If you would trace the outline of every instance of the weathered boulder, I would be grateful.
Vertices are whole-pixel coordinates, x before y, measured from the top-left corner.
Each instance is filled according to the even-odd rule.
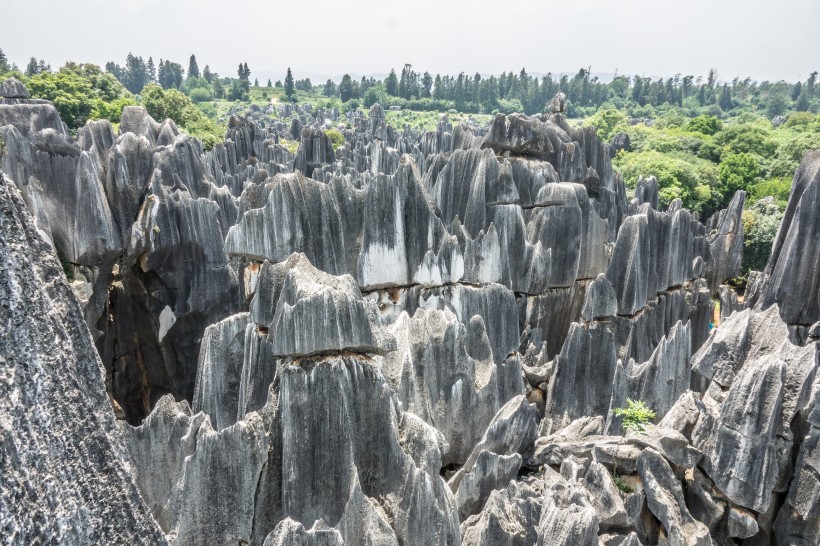
[[[0,85],[0,97],[8,99],[26,99],[30,98],[30,95],[24,84],[14,77],[7,77]]]
[[[617,314],[617,301],[614,289],[609,281],[602,272],[590,284],[586,291],[584,299],[584,304],[581,310],[581,317],[586,321],[591,321],[594,319],[613,317]]]
[[[610,146],[613,157],[620,151],[632,152],[631,140],[628,133],[623,132],[619,132],[612,137],[610,141]]]
[[[503,489],[516,477],[521,466],[522,459],[520,455],[516,453],[509,455],[499,455],[486,450],[481,452],[474,466],[461,480],[455,494],[460,521],[466,520],[470,515],[480,512],[492,492]]]
[[[617,360],[614,335],[605,323],[593,323],[587,328],[578,323],[573,323],[560,353],[553,362],[553,373],[547,393],[546,412],[542,428],[543,433],[548,433],[566,426],[576,419],[585,416],[605,416],[609,408]]]
[[[584,490],[580,485],[568,482],[559,474],[547,466],[545,472],[545,493],[540,520],[538,524],[538,546],[594,546],[598,543],[597,536],[599,528],[595,509],[590,502]]]
[[[462,545],[467,546],[532,546],[538,540],[537,525],[541,518],[544,484],[543,477],[538,477],[511,482],[505,489],[493,491],[480,514],[469,516],[462,524]]]
[[[665,459],[658,453],[651,449],[646,449],[641,454],[637,462],[638,473],[642,480],[649,510],[658,518],[667,532],[670,545],[681,546],[709,546],[713,544],[706,526],[694,519],[687,508],[681,486]]]

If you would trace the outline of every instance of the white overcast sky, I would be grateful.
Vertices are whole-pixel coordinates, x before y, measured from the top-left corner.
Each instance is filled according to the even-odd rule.
[[[238,62],[247,62],[254,76],[278,75],[291,65],[295,76],[385,73],[408,62],[418,71],[449,73],[494,73],[526,67],[529,72],[574,72],[590,65],[593,72],[670,76],[676,73],[704,75],[714,66],[723,80],[746,75],[758,80],[801,79],[820,67],[820,0],[500,0],[331,0],[250,1],[241,0],[0,0],[0,47],[12,61],[23,67],[30,56],[44,59],[56,68],[68,60],[104,65],[110,59],[122,64],[127,53],[175,60],[187,68],[187,58],[195,52],[201,69],[205,64],[225,75],[234,75]]]

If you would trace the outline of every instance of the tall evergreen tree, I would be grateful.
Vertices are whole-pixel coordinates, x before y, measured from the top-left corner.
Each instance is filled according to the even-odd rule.
[[[353,83],[351,77],[347,74],[345,74],[342,79],[339,88],[340,97],[343,102],[347,102],[349,100],[353,97]]]
[[[152,58],[153,57],[149,57],[147,65],[147,69],[148,77],[150,82],[157,82],[157,71]]]
[[[211,71],[208,64],[207,66],[207,63],[203,70],[202,75],[203,78],[210,83],[213,81],[214,75]]]
[[[294,80],[292,74],[291,68],[288,67],[286,76],[284,84],[284,88],[286,96],[289,100],[293,100],[295,91]]]
[[[183,68],[180,64],[169,61],[163,62],[161,59],[158,76],[158,80],[160,84],[164,89],[179,88],[182,83],[184,74]]]
[[[335,96],[336,92],[336,86],[332,80],[328,79],[325,84],[323,90],[323,95],[327,97],[331,97]]]
[[[806,90],[809,98],[811,98],[817,95],[817,87],[818,71],[812,72],[807,80]]]
[[[26,67],[25,74],[30,77],[40,73],[40,65],[35,57],[31,57],[29,62]]]
[[[200,78],[200,72],[196,58],[193,53],[190,57],[189,61],[188,74],[188,78]]]
[[[422,98],[431,98],[432,94],[433,79],[429,72],[424,72],[422,79],[421,85],[422,91]]]
[[[10,70],[10,66],[8,62],[8,60],[1,48],[0,50],[0,73],[5,72]]]
[[[436,100],[445,100],[445,89],[442,80],[441,75],[437,74],[434,81],[433,88],[433,98]]]
[[[791,94],[791,100],[796,101],[802,92],[803,90],[803,86],[802,82],[799,81],[793,86]]]
[[[643,83],[643,78],[640,76],[635,76],[634,80],[632,92],[632,99],[637,103],[642,106],[645,104],[644,96]]]
[[[218,78],[213,78],[212,87],[213,94],[215,99],[220,99],[224,97],[224,87]]]
[[[138,94],[150,81],[148,68],[142,57],[135,56],[129,52],[127,56],[123,74],[123,84],[131,93]]]
[[[393,68],[388,76],[385,81],[385,88],[387,93],[392,96],[398,96],[399,92],[399,84],[397,76]]]
[[[268,79],[267,83],[267,87],[270,88],[272,87],[272,83],[270,79]]]
[[[728,85],[724,84],[722,88],[719,100],[719,104],[720,108],[724,111],[728,111],[732,109],[732,99],[730,90]]]
[[[805,112],[809,110],[808,90],[805,87],[800,94],[795,102],[795,106],[794,107],[796,111]]]

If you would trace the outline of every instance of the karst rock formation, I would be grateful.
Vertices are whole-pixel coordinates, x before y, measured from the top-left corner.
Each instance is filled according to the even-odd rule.
[[[655,178],[641,179],[632,199],[610,164],[611,148],[590,128],[571,128],[559,109],[536,117],[498,114],[487,127],[471,123],[453,127],[443,115],[435,132],[392,127],[378,104],[366,116],[298,105],[270,106],[230,120],[225,141],[208,151],[169,120],[153,120],[142,107],[126,107],[116,133],[108,121],[90,121],[73,136],[48,101],[31,99],[21,83],[8,79],[0,89],[0,537],[1,544],[350,545],[816,545],[820,534],[820,151],[807,154],[795,176],[791,197],[766,270],[752,276],[743,303],[724,282],[738,275],[743,246],[743,191],[704,224],[677,201],[661,211]],[[658,413],[654,427],[626,433],[616,412],[628,399],[644,401]],[[346,142],[335,149],[323,130],[340,127]],[[712,330],[713,298],[723,301],[723,322]],[[279,142],[296,135],[301,142],[295,155]]]

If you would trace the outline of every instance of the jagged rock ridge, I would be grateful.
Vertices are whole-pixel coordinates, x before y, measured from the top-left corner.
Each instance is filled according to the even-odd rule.
[[[710,334],[713,295],[736,303],[722,282],[737,274],[742,248],[742,193],[705,225],[676,202],[659,211],[657,180],[642,180],[629,203],[622,179],[610,168],[610,148],[590,130],[569,127],[558,106],[543,116],[498,115],[488,127],[451,125],[443,116],[436,131],[398,130],[386,123],[382,107],[347,114],[344,145],[334,150],[323,130],[341,120],[338,112],[282,104],[230,122],[226,141],[207,153],[169,120],[157,123],[140,108],[126,109],[116,138],[108,122],[89,122],[75,141],[53,114],[32,118],[32,106],[51,112],[53,105],[28,101],[14,83],[0,108],[7,151],[0,161],[20,189],[36,228],[64,262],[108,375],[107,387],[130,422],[104,429],[128,448],[135,482],[159,527],[173,543],[324,544],[708,544],[753,537],[758,542],[816,543],[816,405],[817,331],[803,318],[783,325],[776,288],[763,310],[737,312]],[[812,235],[810,165],[795,178],[801,205],[784,220],[782,248],[795,248]],[[629,397],[647,400],[658,413],[659,426],[645,433],[620,436],[620,419],[612,412]],[[801,256],[799,265],[773,266],[766,283],[793,286],[814,267]],[[302,142],[294,155],[277,143],[296,134]]]

